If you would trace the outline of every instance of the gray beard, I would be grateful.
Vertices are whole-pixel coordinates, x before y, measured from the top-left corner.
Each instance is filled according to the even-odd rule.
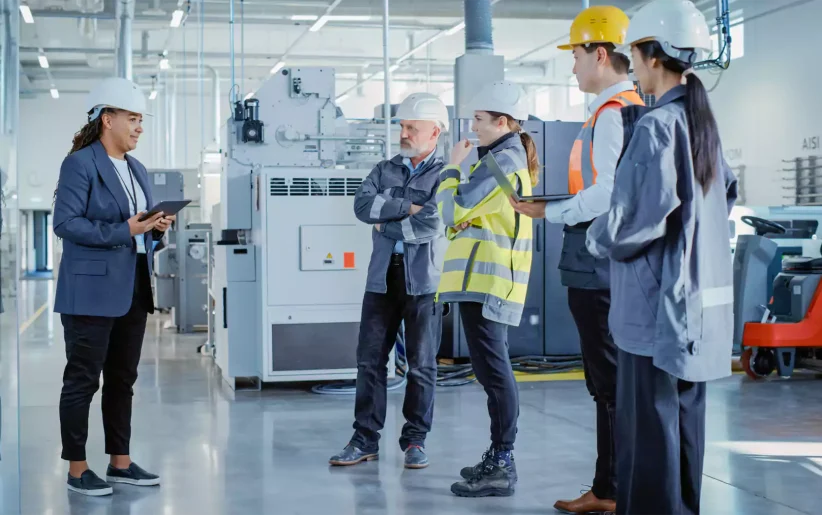
[[[399,152],[401,157],[408,158],[414,158],[419,156],[423,153],[419,149],[413,148],[403,148],[401,147]]]

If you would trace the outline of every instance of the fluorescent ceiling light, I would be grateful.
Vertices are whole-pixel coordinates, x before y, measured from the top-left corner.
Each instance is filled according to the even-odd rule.
[[[314,21],[318,20],[319,16],[313,15],[293,15],[292,17],[291,15],[291,20],[296,21]]]
[[[155,100],[157,96],[157,90],[153,90],[150,92],[149,99],[150,100]]]
[[[343,94],[336,99],[336,102],[339,103],[343,102],[349,98],[349,94]]]
[[[41,67],[42,68],[49,68],[49,63],[47,57],[42,54],[38,56],[39,63]]]
[[[164,58],[160,60],[159,65],[160,69],[165,70],[171,69],[170,68],[170,64],[168,58]]]
[[[22,17],[25,23],[29,24],[33,24],[34,22],[33,16],[30,8],[28,5],[20,4],[19,8]]]
[[[58,99],[59,97],[59,93],[57,89],[55,88],[51,88],[50,91],[51,97],[54,99]]]
[[[320,30],[329,20],[328,16],[322,16],[315,22],[309,30],[312,32],[316,32]]]
[[[249,92],[244,98],[244,100],[247,100],[251,98],[254,94],[254,92]]]
[[[373,17],[366,15],[329,15],[328,18],[333,21],[369,21]]]
[[[463,21],[451,28],[446,31],[446,36],[450,36],[457,33],[465,28],[465,22]]]
[[[280,71],[285,65],[284,61],[279,61],[275,66],[271,68],[270,73],[270,74],[274,74]]]
[[[175,28],[179,27],[181,24],[184,13],[183,11],[178,9],[173,12],[172,17],[170,24],[170,27]]]
[[[396,71],[399,67],[399,64],[395,64],[390,67],[389,66],[389,71],[392,72]]]

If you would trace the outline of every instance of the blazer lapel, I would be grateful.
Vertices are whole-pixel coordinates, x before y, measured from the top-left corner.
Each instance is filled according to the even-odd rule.
[[[99,140],[92,144],[95,164],[97,170],[105,185],[109,190],[115,199],[117,203],[124,220],[130,219],[130,211],[127,197],[113,163],[107,154],[101,142]]]

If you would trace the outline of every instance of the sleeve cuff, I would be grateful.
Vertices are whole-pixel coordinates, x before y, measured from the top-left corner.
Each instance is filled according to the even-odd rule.
[[[460,165],[447,165],[440,173],[440,178],[442,182],[448,179],[453,178],[460,180],[462,176]]]
[[[400,211],[403,216],[410,216],[410,210],[412,203],[410,200],[404,199],[401,204]]]

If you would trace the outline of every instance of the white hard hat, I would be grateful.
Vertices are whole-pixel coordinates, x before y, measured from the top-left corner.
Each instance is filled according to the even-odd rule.
[[[703,13],[689,0],[655,0],[640,8],[630,21],[625,41],[623,52],[631,45],[645,41],[655,40],[659,42],[666,54],[674,58],[693,64],[696,60],[700,60],[712,51],[712,43],[709,28]],[[705,53],[698,55],[700,51]]]
[[[448,110],[444,104],[437,96],[427,93],[413,93],[404,99],[398,108],[396,117],[401,120],[421,120],[436,121],[441,123],[446,131],[448,130],[449,124]]]
[[[514,83],[507,81],[500,81],[486,85],[480,90],[469,104],[471,110],[502,113],[511,117],[518,121],[522,121],[527,119],[529,114],[527,103],[526,94],[522,87]]]
[[[107,107],[119,109],[144,115],[151,115],[146,110],[146,98],[138,86],[126,78],[112,77],[104,80],[95,86],[90,92],[86,101],[86,110],[89,114],[89,122],[98,118],[103,108]]]

